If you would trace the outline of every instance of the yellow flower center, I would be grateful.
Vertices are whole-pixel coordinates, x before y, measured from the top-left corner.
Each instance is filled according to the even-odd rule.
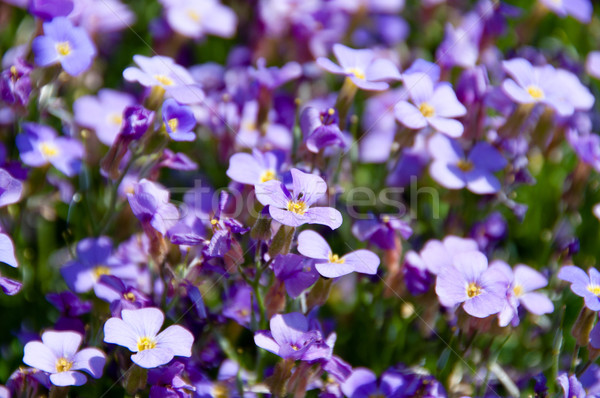
[[[308,207],[304,201],[300,200],[295,201],[291,200],[287,202],[287,210],[299,215],[304,215]]]
[[[588,285],[587,287],[588,291],[589,291],[595,295],[600,297],[600,286],[598,285]]]
[[[163,85],[168,86],[170,86],[174,84],[174,80],[169,77],[165,75],[154,75],[153,77],[159,82]]]
[[[272,180],[274,180],[276,176],[275,171],[271,169],[268,169],[263,172],[260,177],[260,182],[263,183]]]
[[[291,347],[294,351],[298,351],[300,349],[296,344],[292,344]]]
[[[241,309],[238,311],[238,315],[242,316],[240,317],[244,317],[248,315],[249,315],[249,311],[246,309]]]
[[[216,219],[211,219],[211,225],[216,226],[214,225],[218,224],[218,220]]]
[[[337,254],[329,253],[329,262],[331,263],[340,264],[344,264],[345,260],[345,259],[339,257]]]
[[[47,142],[42,142],[40,146],[40,152],[41,150],[43,156],[48,159],[56,156],[59,154],[59,150],[57,146],[53,143]]]
[[[229,398],[230,396],[228,388],[224,385],[220,383],[218,383],[214,385],[213,390],[213,396],[216,398]]]
[[[117,113],[113,113],[108,116],[109,123],[119,126],[122,124],[123,120],[123,118],[121,114]]]
[[[464,172],[468,172],[472,170],[474,167],[473,163],[469,161],[465,160],[459,160],[457,164],[457,166],[460,170]]]
[[[530,95],[530,96],[535,99],[538,100],[544,97],[544,93],[542,89],[539,87],[535,85],[529,85],[526,90]]]
[[[66,56],[70,54],[71,52],[71,47],[69,42],[67,41],[63,42],[61,42],[56,44],[56,50],[60,56]]]
[[[10,70],[11,76],[13,80],[17,80],[18,76],[18,72],[16,66],[15,67],[14,65],[10,67]]]
[[[168,122],[169,128],[174,132],[176,131],[178,127],[179,121],[177,118],[171,118],[173,119],[169,119]]]
[[[382,221],[385,223],[391,222],[390,221],[390,216],[386,215],[382,217]]]
[[[523,292],[523,287],[520,285],[515,285],[513,288],[513,292],[516,297],[519,297],[523,295],[524,291]]]
[[[97,280],[103,275],[110,275],[110,268],[106,266],[101,265],[94,268],[93,273],[94,278]]]
[[[482,288],[474,282],[471,282],[467,287],[467,289],[466,289],[468,297],[471,298],[478,296],[482,293]]]
[[[125,299],[131,302],[135,302],[135,296],[132,292],[128,292],[123,295]]]
[[[200,22],[201,17],[200,14],[195,11],[191,9],[190,8],[187,12],[188,17],[197,23]]]
[[[356,77],[357,78],[363,80],[365,79],[365,73],[361,70],[357,68],[348,68],[347,71],[347,73],[349,73]]]
[[[61,372],[69,371],[72,367],[73,366],[73,362],[63,357],[62,357],[57,360],[55,365],[56,371],[60,373]]]
[[[139,338],[137,344],[138,351],[142,351],[150,349],[154,349],[156,346],[156,341],[152,338],[144,336]]]
[[[433,106],[426,102],[424,102],[419,106],[419,110],[424,117],[433,117],[435,114],[435,110]]]

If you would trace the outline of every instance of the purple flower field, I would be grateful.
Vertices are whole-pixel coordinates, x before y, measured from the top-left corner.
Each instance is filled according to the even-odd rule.
[[[341,398],[600,397],[600,181],[600,4],[592,0],[0,0],[0,398],[133,397],[167,398],[304,397]]]

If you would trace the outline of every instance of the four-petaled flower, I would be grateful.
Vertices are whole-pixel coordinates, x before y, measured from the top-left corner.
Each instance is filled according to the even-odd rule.
[[[594,268],[590,268],[587,275],[581,268],[572,265],[562,267],[558,274],[558,278],[571,283],[571,290],[577,295],[584,298],[585,304],[592,311],[600,311],[600,272]]]
[[[164,321],[164,316],[161,310],[154,308],[144,308],[136,310],[122,310],[121,318],[114,317],[107,320],[104,326],[104,342],[117,344],[127,348],[136,354],[131,356],[132,361],[143,368],[154,368],[168,363],[176,356],[191,357],[191,349],[194,339],[192,334],[186,329],[178,325],[173,325],[158,333]]]

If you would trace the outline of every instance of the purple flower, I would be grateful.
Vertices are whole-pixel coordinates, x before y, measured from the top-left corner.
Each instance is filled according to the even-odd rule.
[[[163,89],[178,102],[182,104],[189,104],[202,102],[204,98],[204,94],[202,90],[194,81],[192,77],[186,69],[180,65],[176,64],[173,59],[165,56],[146,57],[141,55],[135,55],[133,58],[135,63],[140,67],[129,67],[124,70],[123,77],[128,81],[137,82],[146,87],[158,87]]]
[[[466,115],[466,109],[458,100],[450,84],[443,82],[435,85],[430,76],[424,73],[412,73],[404,76],[404,82],[412,103],[404,100],[397,103],[394,108],[394,113],[397,120],[409,129],[422,129],[428,126],[451,137],[460,137],[463,133],[464,128],[461,122],[453,119]]]
[[[99,280],[102,275],[114,275],[131,282],[135,281],[139,272],[137,268],[134,264],[124,264],[114,257],[112,257],[112,240],[107,237],[100,237],[98,238],[88,238],[84,239],[77,244],[77,259],[69,262],[65,266],[61,268],[61,273],[68,287],[76,293],[81,293],[86,292],[96,287]]]
[[[176,356],[190,357],[194,336],[186,329],[177,325],[168,326],[163,332],[158,333],[164,321],[164,316],[161,310],[154,308],[145,308],[136,310],[123,310],[120,318],[114,317],[107,320],[104,326],[104,341],[126,347],[135,354],[131,356],[132,361],[143,368],[154,368],[168,363]]]
[[[74,5],[72,0],[31,0],[29,8],[30,13],[39,18],[45,20],[51,20],[56,17],[66,17],[73,11]]]
[[[455,66],[466,68],[471,68],[475,66],[479,57],[479,42],[483,27],[483,22],[481,17],[473,12],[464,17],[460,26],[456,27],[449,23],[446,26],[444,39],[437,49],[436,54],[437,62],[446,68],[450,69]]]
[[[282,158],[278,153],[273,151],[263,153],[253,148],[252,154],[242,152],[232,155],[229,161],[229,167],[226,173],[228,177],[235,181],[243,184],[254,185],[278,179],[281,171]]]
[[[358,272],[372,275],[376,274],[380,261],[377,255],[368,250],[357,250],[340,257],[339,255],[333,253],[326,240],[320,235],[314,231],[306,230],[300,233],[298,237],[298,250],[302,255],[316,260],[315,265],[316,270],[323,276],[329,278],[336,278],[354,272]]]
[[[93,43],[84,29],[73,25],[70,20],[64,17],[57,17],[43,24],[44,30],[44,36],[39,36],[34,39],[32,43],[32,50],[35,56],[35,63],[43,67],[55,64],[60,63],[65,71],[72,76],[76,76],[89,69],[96,54],[96,49]]]
[[[191,160],[188,156],[180,152],[176,153],[166,148],[163,153],[163,157],[160,162],[159,167],[163,167],[168,168],[173,170],[186,171],[193,171],[198,169],[198,164]]]
[[[588,396],[581,383],[575,375],[568,376],[566,373],[563,373],[558,376],[557,380],[564,392],[564,398],[585,398]]]
[[[25,344],[23,362],[28,365],[50,374],[50,381],[57,386],[84,385],[88,379],[84,374],[76,371],[81,369],[95,378],[101,377],[106,360],[105,353],[95,348],[87,348],[77,351],[82,341],[82,335],[69,331],[60,332],[54,331],[48,331],[42,334],[42,341],[33,341]]]
[[[594,268],[589,268],[587,275],[580,267],[572,266],[562,266],[557,276],[560,279],[571,283],[571,290],[577,295],[584,298],[585,304],[592,311],[600,311],[600,272]]]
[[[148,375],[148,383],[151,384],[149,398],[186,398],[190,396],[189,391],[195,391],[196,388],[186,382],[182,375],[185,369],[185,365],[180,362],[175,362],[167,366],[149,370]]]
[[[334,74],[347,76],[355,85],[364,90],[381,91],[388,89],[389,85],[382,80],[399,80],[402,78],[397,67],[390,60],[382,58],[376,58],[374,51],[369,49],[353,49],[340,44],[333,45],[333,52],[339,64],[339,66],[326,58],[320,56],[317,60],[317,64],[322,68]]]
[[[122,309],[137,309],[149,306],[153,303],[144,293],[134,287],[126,285],[122,280],[115,276],[111,275],[101,275],[97,283],[93,289],[97,297],[110,303],[110,309],[113,316],[120,316]]]
[[[0,75],[0,98],[8,104],[14,105],[15,104],[23,106],[27,105],[32,89],[30,75],[33,68],[24,61],[19,58],[17,58],[12,66],[2,71]]]
[[[481,251],[491,250],[495,244],[507,236],[508,228],[507,222],[500,212],[497,211],[492,213],[482,221],[475,223],[471,229],[470,236],[476,241]]]
[[[256,331],[254,338],[256,345],[285,359],[312,361],[331,357],[331,348],[323,341],[321,333],[317,330],[309,329],[309,323],[305,316],[300,313],[277,314],[270,319],[270,331]]]
[[[209,221],[213,232],[213,235],[204,253],[210,257],[222,257],[230,250],[233,237],[233,234],[245,234],[249,229],[235,219],[226,215],[225,211],[231,197],[230,194],[225,191],[221,191],[218,206],[213,218]]]
[[[135,216],[141,221],[143,225],[150,225],[157,231],[163,235],[165,235],[168,229],[174,226],[179,218],[179,213],[176,207],[169,202],[169,192],[156,183],[143,178],[139,183],[135,184],[133,193],[128,193],[127,196],[131,209]]]
[[[237,19],[236,15],[230,8],[223,5],[217,0],[209,0],[197,2],[192,2],[185,0],[170,0],[164,1],[166,8],[166,20],[174,31],[184,36],[197,39],[209,34],[222,37],[229,38],[233,37],[236,31]]]
[[[252,289],[247,285],[238,285],[232,287],[229,292],[229,296],[226,300],[223,307],[222,313],[224,317],[232,319],[244,327],[249,327],[251,320],[251,314],[253,310]]]
[[[591,76],[597,79],[600,79],[600,51],[593,51],[588,54],[586,60],[585,68],[587,73]]]
[[[560,17],[564,17],[570,15],[576,19],[583,23],[590,23],[593,11],[592,3],[588,0],[539,0],[542,4]]]
[[[482,141],[477,143],[466,157],[458,142],[439,134],[431,138],[428,143],[428,149],[433,158],[430,168],[430,175],[441,185],[450,189],[459,189],[466,188],[477,194],[490,194],[498,192],[501,187],[500,183],[493,173],[503,169],[506,165],[506,161],[496,149],[487,143]]]
[[[411,391],[415,388],[409,382],[404,375],[399,372],[392,369],[383,373],[379,381],[375,373],[368,369],[364,368],[356,368],[348,378],[342,383],[341,387],[342,391],[346,397],[353,398],[388,397],[400,397],[417,396],[417,391]]]
[[[137,140],[141,139],[151,125],[154,119],[154,113],[140,105],[134,104],[125,108],[123,114],[123,122],[119,134],[117,138],[126,142],[126,145],[133,140]]]
[[[22,283],[18,281],[5,277],[0,276],[0,290],[1,288],[5,295],[6,294],[10,296],[17,294],[21,289],[22,287]]]
[[[293,138],[290,129],[284,125],[277,122],[274,112],[269,113],[268,117],[268,121],[261,126],[258,125],[259,105],[257,101],[252,100],[245,103],[243,109],[238,133],[236,136],[236,143],[243,148],[257,148],[265,150],[274,148],[286,151],[290,151],[293,143]]]
[[[21,198],[23,187],[23,185],[21,181],[13,177],[9,172],[4,169],[0,168],[0,208],[18,202]]]
[[[558,83],[556,70],[550,65],[534,67],[526,60],[522,58],[516,58],[506,61],[502,61],[503,69],[513,78],[504,80],[502,87],[503,91],[514,101],[521,104],[530,104],[541,103],[553,108],[560,116],[570,116],[574,110],[574,106],[568,101],[566,91],[564,91],[570,89]]]
[[[412,230],[408,224],[398,218],[387,215],[377,216],[372,215],[368,217],[369,218],[357,220],[352,227],[352,232],[355,237],[361,241],[368,240],[370,244],[373,244],[384,250],[396,249],[396,242],[397,232],[402,238],[407,239],[412,235]]]
[[[41,167],[50,163],[60,171],[66,175],[72,177],[79,172],[81,165],[81,160],[84,154],[84,149],[82,144],[74,138],[66,137],[58,137],[54,129],[50,127],[34,123],[23,123],[23,133],[19,134],[16,139],[16,143],[20,153],[21,159],[26,165],[34,167]]]
[[[321,149],[335,147],[346,148],[348,144],[345,137],[339,127],[336,113],[334,109],[330,107],[327,111],[322,112],[313,107],[307,107],[302,113],[300,117],[300,124],[302,132],[304,136],[304,141],[309,151],[315,153],[319,153]]]
[[[437,277],[435,290],[442,305],[449,307],[462,303],[464,311],[477,318],[484,318],[501,311],[505,305],[506,288],[503,275],[498,271],[488,267],[487,258],[482,253],[474,251],[457,254],[453,260],[453,266],[442,269]]]
[[[284,282],[288,295],[293,298],[297,297],[316,282],[319,278],[319,274],[315,268],[314,260],[293,254],[288,254],[284,255],[278,255],[274,260],[272,264],[274,273],[278,280]]]
[[[168,99],[163,103],[162,112],[163,122],[168,133],[174,141],[195,141],[196,136],[193,130],[196,124],[196,119],[190,107],[178,104],[174,99]]]
[[[269,205],[269,212],[272,218],[284,225],[295,227],[305,224],[321,224],[326,225],[333,229],[337,229],[342,223],[342,215],[338,210],[328,207],[312,207],[327,191],[327,184],[321,177],[311,174],[304,173],[294,167],[291,171],[293,181],[291,193],[283,183],[274,180],[268,181],[255,187],[256,196],[259,202],[266,206]]]
[[[94,130],[99,140],[104,144],[109,146],[112,145],[120,131],[123,123],[125,109],[130,106],[135,104],[135,99],[129,94],[109,89],[101,89],[96,97],[88,95],[79,98],[74,102],[73,106],[75,121],[80,125]]]
[[[509,265],[502,261],[496,260],[490,264],[490,268],[498,269],[505,276],[507,285],[506,304],[504,308],[499,314],[499,324],[503,327],[510,323],[514,326],[519,325],[518,308],[521,303],[529,312],[537,315],[541,315],[553,312],[554,307],[550,299],[545,295],[533,291],[547,286],[547,279],[539,272],[523,264],[519,264],[515,266],[514,273]]]
[[[432,274],[437,275],[444,269],[453,265],[453,261],[455,256],[460,253],[476,251],[478,250],[478,245],[474,240],[466,238],[462,238],[448,234],[442,241],[436,240],[430,240],[427,242],[419,253],[425,266]]]
[[[433,282],[433,278],[432,273],[429,272],[422,258],[415,251],[408,251],[405,256],[402,271],[404,282],[407,288],[412,295],[416,296],[424,294],[429,290]]]
[[[262,87],[266,88],[269,90],[273,90],[292,80],[296,79],[302,75],[302,67],[296,62],[289,62],[282,67],[266,67],[266,61],[263,57],[257,60],[257,69],[250,67],[249,74],[256,79]]]

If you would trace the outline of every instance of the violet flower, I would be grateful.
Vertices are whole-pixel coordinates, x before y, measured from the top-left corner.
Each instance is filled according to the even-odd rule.
[[[429,139],[428,148],[433,158],[430,168],[430,175],[441,185],[450,189],[459,189],[466,188],[477,194],[490,194],[498,192],[501,187],[500,183],[493,173],[503,169],[507,163],[500,153],[488,143],[481,141],[476,144],[466,157],[458,142],[439,134]]]
[[[309,230],[304,230],[298,236],[298,251],[303,255],[315,260],[315,267],[319,274],[328,278],[336,278],[354,272],[369,274],[373,275],[377,273],[377,269],[380,262],[379,257],[372,252],[364,249],[354,251],[340,257],[339,255],[333,253],[331,248],[325,239],[317,233]]]
[[[319,153],[322,149],[326,149],[332,147],[339,147],[343,149],[348,147],[348,143],[346,138],[340,129],[338,123],[336,111],[331,108],[324,112],[312,107],[307,107],[302,113],[300,117],[300,126],[304,137],[304,141],[308,150],[314,153]]]
[[[442,241],[436,240],[428,240],[419,254],[424,264],[428,271],[437,276],[443,269],[453,266],[454,257],[460,253],[476,251],[478,250],[478,245],[474,240],[451,235],[447,235]]]
[[[253,309],[252,290],[248,285],[243,285],[235,285],[230,288],[228,292],[228,296],[225,300],[222,312],[223,316],[227,318],[232,319],[242,326],[246,327],[250,326],[252,310],[256,311],[258,309],[255,304]]]
[[[291,193],[282,182],[272,180],[256,186],[255,190],[257,199],[265,206],[269,205],[269,212],[272,218],[282,224],[295,227],[305,224],[321,224],[326,225],[333,229],[337,229],[342,223],[342,214],[337,210],[330,207],[312,207],[327,191],[327,184],[321,177],[292,168],[291,173],[293,182]]]
[[[236,14],[228,7],[223,5],[217,0],[192,1],[184,0],[163,0],[166,8],[166,19],[170,27],[176,32],[184,36],[197,39],[201,38],[208,34],[226,38],[230,38],[234,36],[236,30],[237,20]]]
[[[592,4],[590,0],[539,0],[540,3],[556,14],[561,17],[565,17],[569,14],[579,21],[586,24],[591,21],[593,10]]]
[[[135,310],[122,310],[122,318],[113,317],[108,319],[104,325],[104,341],[123,346],[135,353],[131,357],[132,361],[142,368],[154,368],[168,363],[176,356],[190,357],[194,337],[188,330],[178,325],[173,325],[158,333],[164,321],[164,316],[161,310],[154,308],[143,308]]]
[[[175,362],[165,367],[152,369],[148,371],[148,384],[151,385],[150,389],[149,398],[184,398],[189,397],[190,392],[195,391],[195,387],[186,382],[182,374],[185,369],[185,365],[180,362]]]
[[[404,82],[409,94],[412,103],[404,100],[397,103],[394,108],[394,113],[397,120],[408,128],[418,130],[430,126],[435,130],[439,131],[451,137],[460,137],[463,133],[464,128],[461,122],[453,119],[466,115],[466,109],[458,100],[450,84],[443,82],[435,85],[430,76],[424,73],[412,73],[404,76]]]
[[[133,193],[128,193],[127,196],[132,212],[140,221],[144,225],[149,225],[161,234],[165,235],[168,229],[174,226],[179,218],[179,213],[176,207],[169,202],[169,192],[158,184],[143,178],[139,183],[135,184]]]
[[[152,305],[152,300],[135,287],[126,285],[122,280],[115,276],[111,275],[101,275],[97,283],[93,289],[97,297],[109,303],[112,316],[120,316],[122,309],[137,309]]]
[[[297,298],[303,292],[315,283],[319,278],[319,274],[316,270],[314,260],[294,254],[277,255],[272,263],[273,271],[278,280],[284,282],[287,294],[292,298]]]
[[[381,91],[386,90],[390,86],[382,80],[398,80],[402,79],[397,67],[389,59],[380,58],[376,58],[375,51],[368,49],[353,49],[340,44],[333,45],[333,52],[339,64],[339,66],[326,58],[320,56],[317,60],[317,64],[322,68],[333,74],[347,76],[355,85],[364,90]]]
[[[506,285],[503,275],[498,271],[492,268],[488,268],[487,258],[482,253],[474,251],[457,254],[454,258],[452,267],[447,267],[441,270],[437,277],[435,289],[441,304],[447,307],[451,307],[458,304],[463,304],[463,308],[469,315],[479,318],[485,318],[493,314],[499,313],[504,308],[506,291]]]
[[[29,6],[29,12],[33,15],[44,20],[51,20],[56,17],[66,17],[73,11],[74,5],[73,0],[31,0]]]
[[[404,263],[402,267],[402,273],[406,287],[410,293],[414,296],[422,295],[428,292],[433,282],[433,274],[429,272],[422,258],[415,252],[411,250],[406,253],[404,257]]]
[[[87,95],[80,97],[74,102],[73,107],[75,121],[81,126],[94,130],[100,142],[106,145],[111,146],[120,132],[124,117],[123,114],[126,108],[135,104],[135,99],[129,94],[109,89],[101,89],[96,96]]]
[[[196,124],[196,120],[191,108],[187,106],[178,104],[174,99],[168,99],[163,103],[162,112],[163,123],[170,137],[175,141],[195,141],[196,136],[193,130]]]
[[[88,379],[85,375],[77,370],[81,370],[89,374],[96,379],[101,377],[106,360],[105,353],[95,348],[78,349],[82,341],[82,335],[76,332],[66,331],[61,332],[53,331],[48,331],[42,334],[42,341],[31,341],[25,345],[23,363],[50,374],[50,381],[57,386],[84,385]]]
[[[68,137],[58,137],[54,129],[51,127],[29,122],[23,124],[23,133],[19,134],[16,139],[16,143],[20,153],[21,159],[26,165],[33,167],[41,167],[50,163],[60,171],[69,177],[73,176],[79,172],[84,152],[83,146],[78,140]]]
[[[357,220],[352,227],[352,232],[355,237],[361,241],[367,241],[384,250],[396,249],[396,238],[398,233],[404,239],[408,239],[412,234],[412,230],[408,223],[396,217],[387,215],[376,216],[371,215],[367,218]]]
[[[502,261],[496,260],[490,264],[490,268],[498,269],[506,278],[507,287],[506,300],[506,304],[503,310],[499,314],[499,325],[503,327],[511,323],[513,327],[519,325],[518,309],[519,305],[523,305],[528,311],[536,315],[541,315],[553,312],[554,307],[550,299],[546,295],[533,291],[547,286],[548,281],[542,274],[528,266],[521,264],[516,265],[513,271],[509,265]]]
[[[268,119],[263,125],[258,125],[259,105],[257,101],[252,100],[245,103],[243,109],[238,132],[236,136],[236,144],[243,148],[257,148],[262,150],[279,149],[285,151],[290,151],[293,144],[293,137],[289,128],[277,121],[274,112],[269,112]]]
[[[4,169],[0,168],[0,208],[4,207],[17,202],[21,199],[23,189],[23,185],[21,181],[13,177],[9,172]]]
[[[571,290],[577,295],[584,298],[586,307],[593,311],[600,311],[600,272],[594,268],[589,268],[587,275],[580,267],[572,266],[562,266],[557,276],[560,279],[571,283]]]
[[[584,398],[588,397],[588,396],[580,381],[579,381],[575,375],[570,375],[570,376],[565,373],[561,373],[558,377],[557,380],[563,390],[564,394],[564,398]]]
[[[0,99],[11,105],[19,105],[24,106],[28,104],[32,88],[30,75],[33,69],[29,64],[17,57],[14,64],[0,73]]]
[[[331,355],[331,350],[325,343],[319,330],[309,329],[309,323],[305,316],[300,313],[296,313],[278,314],[272,317],[270,321],[270,331],[257,331],[254,336],[254,340],[257,346],[273,353],[285,359],[311,361],[321,359],[328,359]]]
[[[266,182],[272,180],[276,180],[280,178],[282,159],[280,153],[272,151],[263,153],[253,148],[252,154],[242,152],[232,155],[229,161],[229,167],[226,172],[227,176],[234,181],[244,184],[254,185]]]
[[[210,257],[222,257],[230,250],[233,237],[233,234],[243,234],[251,230],[232,217],[226,215],[225,210],[231,196],[225,191],[221,191],[218,207],[214,215],[210,221],[210,225],[213,231],[213,235],[204,252],[204,254]]]
[[[36,37],[32,42],[32,50],[34,54],[36,64],[44,67],[47,66],[60,63],[64,70],[72,76],[76,76],[89,69],[96,54],[96,49],[93,43],[84,29],[79,27],[75,27],[70,20],[64,17],[56,17],[50,22],[43,23],[44,31],[44,35]]]

